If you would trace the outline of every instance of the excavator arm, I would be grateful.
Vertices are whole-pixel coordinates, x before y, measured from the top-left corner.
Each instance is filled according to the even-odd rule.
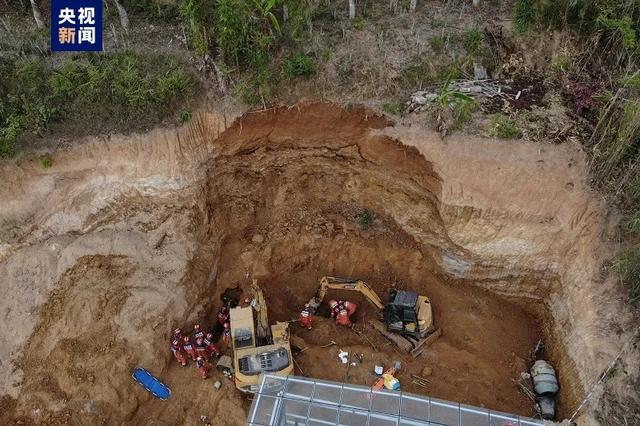
[[[374,306],[381,310],[385,307],[380,297],[363,281],[349,278],[333,277],[324,276],[320,281],[320,285],[315,296],[309,302],[310,306],[315,310],[319,307],[323,300],[328,289],[347,290],[357,291],[364,295]]]

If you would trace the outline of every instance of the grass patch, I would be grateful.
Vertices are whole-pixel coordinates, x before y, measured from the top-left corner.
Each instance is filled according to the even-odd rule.
[[[307,76],[315,73],[315,62],[313,57],[304,53],[297,53],[289,56],[282,65],[282,73],[285,78],[291,79],[298,76]]]
[[[400,101],[392,101],[394,102],[390,102],[383,104],[383,111],[384,111],[389,114],[401,117],[405,115],[406,108],[406,104],[404,102]]]
[[[484,35],[482,31],[479,27],[475,26],[464,31],[463,36],[463,43],[465,48],[469,54],[474,54],[478,53],[484,41]]]
[[[640,299],[640,246],[635,246],[626,250],[617,257],[613,262],[612,267],[613,271],[619,274],[622,281],[629,293],[629,298],[631,303],[637,303]]]
[[[437,35],[439,36],[434,36],[430,41],[431,48],[432,48],[434,52],[439,53],[443,51],[446,41],[446,37],[442,35]]]
[[[0,83],[0,157],[6,158],[15,154],[18,149],[24,147],[27,136],[42,135],[57,123],[62,131],[78,136],[110,131],[127,131],[152,125],[171,115],[175,105],[191,94],[193,90],[193,81],[182,65],[169,57],[133,54],[129,51],[111,54],[100,54],[67,56],[62,63],[50,64],[43,58],[29,60],[21,59],[0,63],[0,73],[3,77]]]
[[[517,0],[514,6],[513,13],[514,30],[515,29],[517,33],[523,34],[528,32],[534,24],[536,20],[536,8],[533,0]]]
[[[517,139],[522,137],[522,133],[513,119],[503,114],[496,114],[491,117],[491,134],[496,137],[502,139]]]

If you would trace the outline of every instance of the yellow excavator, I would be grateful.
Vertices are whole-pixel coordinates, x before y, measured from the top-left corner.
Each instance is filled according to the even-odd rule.
[[[290,345],[290,337],[287,322],[278,322],[274,325],[269,326],[268,321],[267,308],[262,290],[255,280],[251,286],[254,297],[251,306],[230,308],[230,325],[233,354],[233,363],[231,369],[231,360],[225,360],[225,363],[218,362],[218,368],[222,369],[223,364],[227,365],[227,370],[232,370],[235,377],[235,385],[241,391],[247,393],[255,393],[258,389],[263,373],[282,376],[289,376],[293,371],[294,365]],[[254,320],[254,309],[256,313]]]
[[[414,291],[396,290],[391,293],[388,301],[385,305],[379,296],[364,282],[358,279],[325,276],[321,278],[316,294],[308,303],[315,312],[321,304],[328,290],[344,290],[357,291],[364,295],[375,307],[382,311],[384,324],[375,320],[370,322],[373,327],[390,340],[415,357],[422,353],[428,344],[432,343],[442,332],[434,326],[432,307],[428,297],[419,295]]]

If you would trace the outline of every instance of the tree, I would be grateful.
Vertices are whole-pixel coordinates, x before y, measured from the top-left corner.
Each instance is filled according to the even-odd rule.
[[[349,19],[353,20],[354,18],[355,20],[356,11],[355,4],[355,0],[349,0]]]
[[[129,22],[128,15],[126,10],[119,1],[120,0],[113,0],[114,3],[118,12],[119,17],[122,27],[126,30],[128,30],[129,26]]]
[[[37,28],[41,29],[45,28],[45,24],[42,18],[42,16],[38,6],[36,0],[30,0],[31,5],[33,13],[34,19],[36,22]]]

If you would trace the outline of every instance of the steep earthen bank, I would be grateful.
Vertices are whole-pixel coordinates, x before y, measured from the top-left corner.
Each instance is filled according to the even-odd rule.
[[[52,169],[42,170],[36,162],[23,161],[3,167],[0,194],[7,203],[0,207],[0,269],[15,300],[0,300],[0,310],[9,319],[0,329],[3,357],[14,361],[0,366],[5,392],[9,416],[63,421],[70,412],[89,422],[98,418],[113,423],[160,416],[182,422],[198,419],[191,396],[180,394],[192,385],[185,372],[170,361],[165,338],[175,324],[189,324],[218,306],[217,294],[230,284],[243,284],[249,274],[263,279],[268,290],[297,287],[285,305],[272,296],[274,316],[286,319],[308,295],[318,277],[327,273],[355,274],[369,279],[381,293],[391,282],[432,294],[445,335],[423,362],[439,365],[438,355],[468,352],[445,366],[441,378],[446,384],[447,374],[463,376],[467,387],[435,387],[436,396],[525,413],[525,400],[510,405],[508,395],[518,392],[509,386],[538,336],[538,321],[552,358],[560,370],[562,415],[572,412],[594,378],[617,353],[629,321],[613,278],[601,279],[599,267],[607,253],[604,210],[585,186],[584,159],[575,147],[480,140],[454,136],[445,141],[418,126],[393,128],[387,119],[365,108],[316,103],[248,113],[226,128],[224,116],[201,114],[183,129],[111,140],[97,140],[55,155]],[[128,370],[139,364],[150,366],[175,388],[171,408],[143,394],[130,382]],[[242,411],[232,387],[216,394],[207,386],[195,398],[210,416],[223,409],[229,423],[242,422]],[[69,374],[84,347],[93,347],[101,362],[88,363],[82,375]],[[358,227],[358,216],[366,207],[375,217],[370,230]],[[109,299],[95,309],[65,299]],[[459,316],[466,305],[476,305],[478,319]],[[475,375],[490,386],[473,388]],[[88,336],[108,341],[106,346],[89,342]],[[49,385],[44,388],[36,386],[43,376]],[[104,378],[105,365],[111,366],[108,380]],[[500,385],[497,395],[485,392]]]

